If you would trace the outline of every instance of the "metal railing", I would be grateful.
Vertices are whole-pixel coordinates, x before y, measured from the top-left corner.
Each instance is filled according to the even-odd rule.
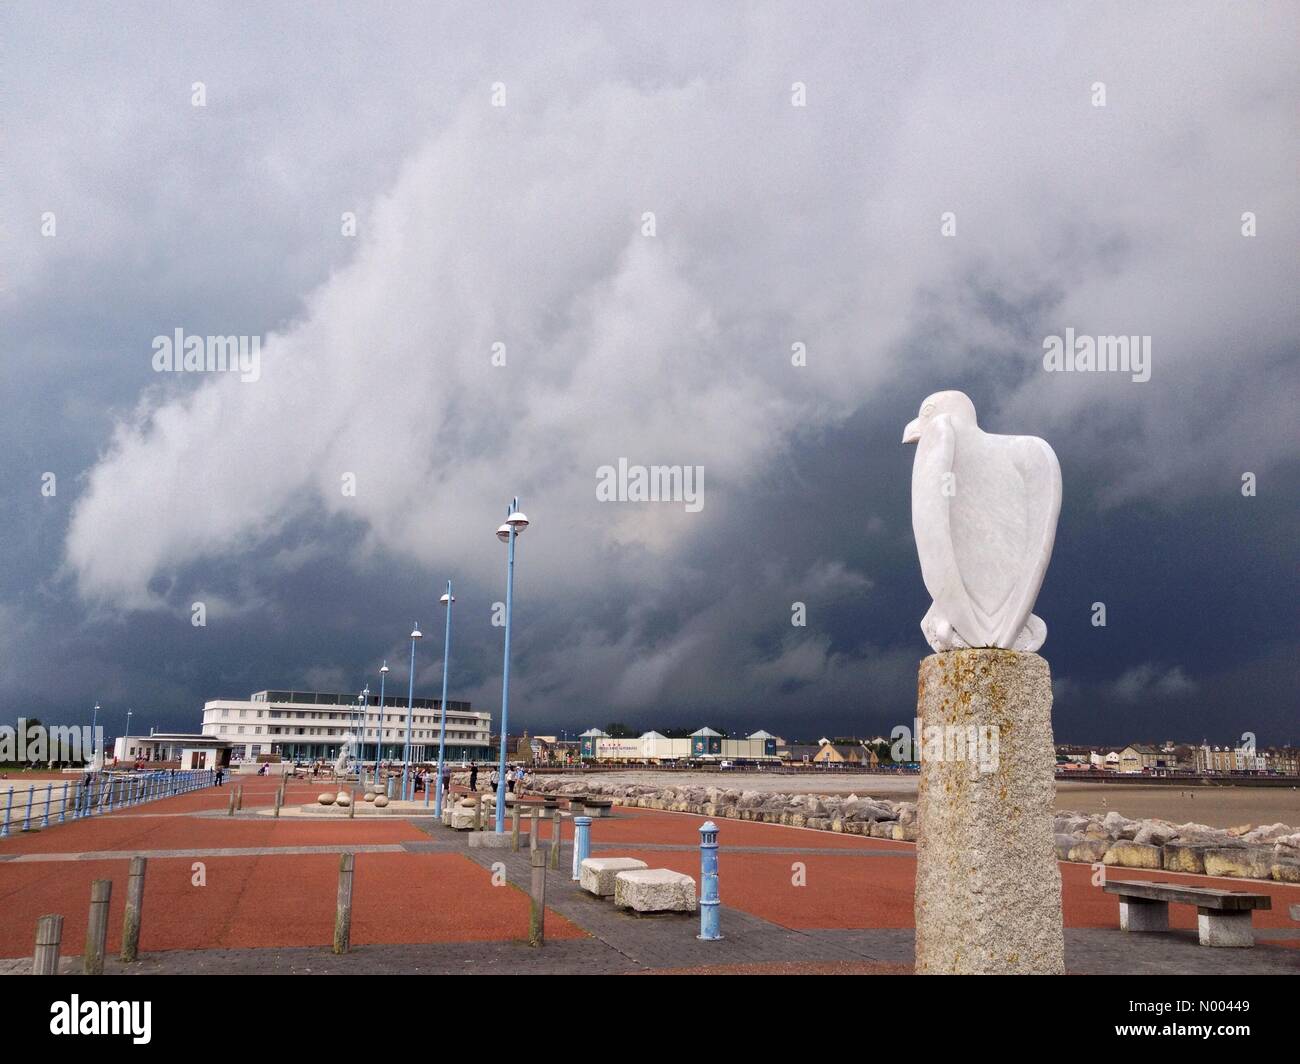
[[[158,770],[140,773],[118,774],[102,773],[88,780],[47,782],[39,799],[40,785],[34,782],[27,787],[26,796],[15,805],[15,788],[10,786],[1,800],[0,838],[8,837],[12,830],[26,831],[109,813],[116,809],[138,805],[215,786],[215,770]]]

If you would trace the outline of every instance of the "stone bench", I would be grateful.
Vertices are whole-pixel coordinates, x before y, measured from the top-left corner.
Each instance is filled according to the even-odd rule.
[[[1271,909],[1271,899],[1266,895],[1144,881],[1107,881],[1103,887],[1104,892],[1120,896],[1120,926],[1124,931],[1159,932],[1168,930],[1168,909],[1170,902],[1197,906],[1199,941],[1202,946],[1236,947],[1253,948],[1252,911]]]
[[[694,912],[696,908],[695,883],[690,876],[663,868],[624,871],[616,873],[614,885],[614,902],[617,907],[631,909],[637,912],[662,912],[667,911]]]
[[[606,799],[599,799],[588,797],[585,801],[586,815],[597,818],[610,816],[613,805],[612,800]]]
[[[628,858],[614,857],[610,858],[587,858],[582,861],[580,867],[580,884],[581,888],[599,897],[607,897],[615,894],[615,880],[618,873],[626,871],[641,870],[648,867],[644,861]]]

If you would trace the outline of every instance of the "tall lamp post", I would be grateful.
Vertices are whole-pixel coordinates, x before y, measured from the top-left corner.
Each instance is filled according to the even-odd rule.
[[[130,722],[133,712],[133,710],[129,708],[127,713],[126,722],[126,741],[124,744],[124,754],[129,755]]]
[[[384,710],[384,695],[386,676],[389,670],[385,660],[380,670],[381,680],[381,688],[379,706],[379,714],[376,749],[375,784],[378,787],[380,766],[382,758],[383,726]]]
[[[100,709],[100,705],[97,701],[93,708],[92,715],[91,746],[91,750],[90,765],[93,771],[96,767],[96,752],[98,745],[96,734],[97,716]]]
[[[529,523],[528,519],[519,509],[518,497],[515,497],[508,511],[506,522],[497,529],[497,537],[508,545],[508,557],[505,636],[504,644],[501,734],[495,816],[495,829],[498,834],[504,833],[508,729],[508,698],[510,650],[515,544],[517,537]]]
[[[359,784],[364,788],[365,784],[364,763],[364,746],[365,722],[368,710],[369,688],[367,684],[359,696],[359,722],[357,738],[356,759],[359,780]]]
[[[440,818],[442,814],[442,782],[444,765],[445,733],[447,718],[446,704],[447,696],[450,643],[450,632],[452,605],[455,601],[452,591],[452,582],[448,579],[446,592],[439,601],[446,606],[446,621],[442,691],[440,710],[440,723],[437,770],[434,786],[436,795],[434,802],[434,816]],[[426,806],[428,803],[428,794],[426,789]]]
[[[408,710],[401,792],[402,800],[408,800],[407,789],[410,772],[410,766],[413,714],[413,695],[415,650],[417,641],[423,637],[417,621],[411,633],[411,645],[408,700]]]

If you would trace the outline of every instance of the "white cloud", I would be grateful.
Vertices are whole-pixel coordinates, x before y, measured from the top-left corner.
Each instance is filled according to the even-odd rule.
[[[1109,689],[1114,697],[1123,702],[1132,704],[1151,699],[1178,698],[1194,694],[1198,689],[1197,684],[1177,665],[1163,671],[1154,663],[1145,663],[1127,670],[1116,679]]]

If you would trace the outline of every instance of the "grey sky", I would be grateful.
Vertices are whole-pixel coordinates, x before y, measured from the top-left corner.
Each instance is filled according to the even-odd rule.
[[[647,727],[696,722],[793,734],[881,730],[910,719],[925,602],[907,516],[911,452],[897,441],[923,395],[946,386],[969,391],[988,430],[1044,435],[1060,454],[1066,493],[1056,551],[1041,599],[1063,738],[1295,739],[1296,309],[1296,6],[717,5],[371,6],[131,5],[66,9],[11,3],[3,11],[5,285],[0,474],[6,505],[0,597],[0,714],[73,718],[94,700],[163,727],[195,727],[202,701],[271,686],[361,687],[386,655],[402,677],[410,622],[441,635],[440,585],[458,581],[452,693],[498,712],[503,551],[491,533],[515,492],[534,522],[520,544],[512,722],[546,731],[620,719]],[[262,337],[260,381],[153,373],[151,342],[174,331]],[[1041,342],[1064,331],[1152,336],[1152,378],[1044,373]],[[705,507],[597,502],[596,468],[619,461],[704,466]],[[417,683],[432,694],[442,643],[426,639]],[[791,627],[791,602],[808,603],[808,627]],[[1108,604],[1107,628],[1089,624],[1094,601]],[[192,602],[207,604],[207,627],[190,625]],[[39,493],[45,471],[58,473],[56,497]],[[1258,476],[1258,495],[1241,496],[1244,471]]]

